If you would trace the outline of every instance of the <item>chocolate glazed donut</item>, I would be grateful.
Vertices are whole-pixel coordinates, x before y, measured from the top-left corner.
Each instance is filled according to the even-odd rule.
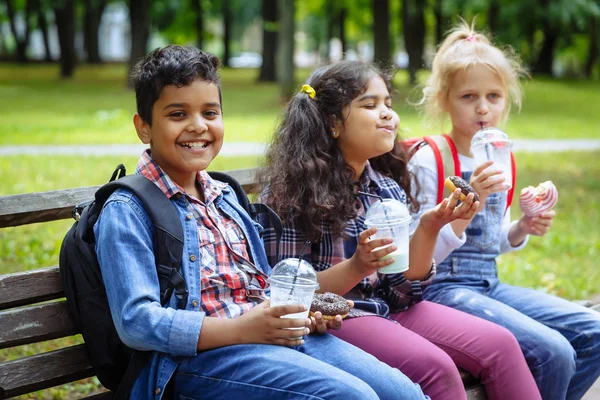
[[[460,198],[461,202],[465,200],[468,194],[474,193],[473,202],[478,201],[479,197],[472,187],[464,180],[460,177],[456,176],[450,176],[445,179],[444,183],[447,188],[453,193],[457,188],[461,190]]]
[[[330,320],[334,319],[336,315],[341,315],[343,318],[347,316],[350,308],[347,300],[341,296],[328,292],[321,294],[315,294],[312,301],[310,311],[311,317],[315,312],[320,311],[324,320]]]

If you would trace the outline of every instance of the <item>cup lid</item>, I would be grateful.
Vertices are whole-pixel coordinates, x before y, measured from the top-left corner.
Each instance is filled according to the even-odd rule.
[[[310,263],[305,260],[296,258],[286,258],[277,263],[273,268],[269,281],[272,283],[289,286],[293,285],[301,287],[319,287],[316,272]]]
[[[471,141],[471,147],[479,147],[484,146],[487,144],[491,144],[496,147],[512,146],[512,141],[510,141],[507,134],[503,131],[497,128],[493,127],[486,127],[476,132]]]
[[[365,219],[365,225],[371,225],[404,224],[412,220],[410,213],[406,205],[395,199],[383,199],[371,205],[366,214]]]

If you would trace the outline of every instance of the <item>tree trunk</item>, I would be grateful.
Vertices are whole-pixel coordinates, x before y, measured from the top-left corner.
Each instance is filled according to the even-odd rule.
[[[85,12],[84,17],[85,21],[84,32],[84,44],[87,54],[87,62],[93,64],[101,64],[102,62],[99,53],[99,28],[103,12],[106,5],[106,0],[85,0]]]
[[[128,63],[128,86],[131,87],[131,83],[129,80],[129,76],[134,65],[144,57],[146,56],[150,25],[150,0],[130,0],[130,12],[131,38],[131,43],[130,58]]]
[[[262,62],[258,82],[276,82],[276,61],[277,39],[278,34],[277,29],[277,0],[262,0],[263,35],[262,40]]]
[[[277,8],[279,24],[278,49],[278,63],[277,68],[280,91],[280,99],[283,104],[291,98],[295,90],[294,73],[295,69],[294,62],[294,40],[295,26],[294,22],[295,4],[294,0],[277,0]]]
[[[556,44],[558,40],[558,36],[554,30],[548,29],[544,31],[544,38],[542,46],[536,62],[532,70],[533,73],[539,75],[552,75],[552,66],[554,58],[555,48]]]
[[[499,0],[491,0],[488,10],[487,17],[487,23],[489,30],[492,35],[496,35],[498,28],[498,21],[500,10]]]
[[[443,38],[444,26],[443,19],[442,4],[442,0],[435,0],[434,8],[435,26],[435,43],[438,44],[442,43]]]
[[[327,23],[326,27],[325,40],[325,44],[320,50],[320,54],[321,62],[328,63],[330,62],[330,45],[333,38],[334,33],[335,19],[334,4],[331,0],[326,3],[326,16],[325,16]]]
[[[42,6],[42,4],[38,3],[37,17],[38,21],[38,26],[42,33],[43,40],[45,52],[44,60],[47,62],[52,62],[53,60],[50,48],[49,42],[48,25],[46,15],[46,10]]]
[[[589,41],[589,49],[584,71],[586,78],[590,79],[593,71],[594,66],[597,60],[599,55],[600,47],[598,40],[598,25],[599,19],[596,17],[590,16]]]
[[[204,13],[202,6],[202,0],[192,0],[192,7],[195,14],[195,18],[196,22],[195,24],[197,40],[196,38],[196,45],[199,49],[203,49],[204,45],[204,17],[203,13]]]
[[[72,78],[75,68],[76,61],[75,44],[75,0],[62,0],[55,3],[54,10],[60,48],[60,78]]]
[[[404,37],[405,45],[409,58],[409,67],[410,85],[417,85],[417,71],[423,66],[423,57],[425,33],[425,28],[424,11],[426,4],[426,0],[402,0],[402,17],[404,28]]]
[[[347,51],[347,44],[346,37],[345,22],[347,14],[347,9],[343,6],[342,6],[339,11],[339,39],[341,44],[342,54],[345,55]]]
[[[223,60],[223,66],[228,67],[229,65],[229,59],[231,56],[230,52],[231,32],[231,26],[232,18],[230,9],[227,0],[222,0],[223,26],[224,30],[223,43],[224,49]]]
[[[373,18],[374,46],[374,62],[379,65],[385,67],[389,66],[391,58],[390,55],[391,44],[389,26],[389,0],[372,0]]]
[[[25,5],[25,31],[22,37],[18,34],[16,27],[14,10],[12,0],[5,0],[6,7],[11,31],[13,35],[16,46],[16,61],[19,63],[28,63],[28,58],[26,52],[30,34],[30,25],[29,21],[32,8],[35,6],[31,1],[26,0]]]

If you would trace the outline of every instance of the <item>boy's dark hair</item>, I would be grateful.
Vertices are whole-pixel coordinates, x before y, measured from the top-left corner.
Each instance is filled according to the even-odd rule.
[[[344,122],[343,109],[364,91],[371,78],[378,75],[383,79],[388,89],[392,94],[391,74],[369,63],[346,60],[316,69],[306,82],[316,91],[315,99],[302,92],[297,93],[288,104],[266,155],[266,166],[261,175],[261,182],[268,187],[267,203],[283,218],[292,218],[311,240],[319,241],[324,222],[331,224],[331,232],[336,236],[344,236],[344,229],[348,221],[357,216],[353,171],[343,158],[332,135],[331,122],[334,117]],[[416,204],[411,194],[411,181],[407,165],[409,157],[400,144],[396,143],[392,151],[370,160],[371,166],[381,173],[394,179],[406,192],[411,206]]]
[[[173,85],[180,87],[186,86],[198,79],[216,84],[219,89],[219,99],[221,103],[221,89],[220,80],[217,72],[220,62],[218,58],[211,54],[190,46],[169,45],[165,47],[156,49],[135,65],[132,70],[130,77],[132,83],[135,88],[137,111],[143,121],[150,125],[152,124],[152,109],[154,104],[160,96],[162,91],[166,86]]]

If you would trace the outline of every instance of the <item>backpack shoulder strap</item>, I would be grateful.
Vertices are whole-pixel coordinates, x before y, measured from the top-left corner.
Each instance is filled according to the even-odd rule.
[[[444,135],[425,136],[423,139],[432,149],[436,162],[438,181],[437,204],[441,203],[444,197],[450,194],[444,185],[444,181],[447,176],[460,176],[460,163],[458,157],[458,153],[452,140],[449,136],[444,134]]]
[[[146,211],[152,220],[155,230],[156,241],[155,246],[155,254],[156,264],[161,290],[161,304],[165,305],[175,290],[179,308],[184,308],[187,301],[188,293],[183,276],[180,271],[181,262],[183,251],[183,229],[175,207],[160,189],[160,188],[146,178],[140,175],[128,175],[108,183],[100,188],[96,193],[96,204],[104,204],[110,195],[118,188],[125,188],[133,192],[142,202]]]
[[[266,214],[272,227],[273,227],[276,235],[276,259],[279,260],[279,250],[282,233],[282,223],[280,217],[269,207],[265,204],[259,203],[251,203],[241,185],[236,179],[226,173],[214,171],[210,171],[209,174],[212,178],[227,183],[234,191],[240,204],[248,213],[252,219],[256,221],[259,214]]]

